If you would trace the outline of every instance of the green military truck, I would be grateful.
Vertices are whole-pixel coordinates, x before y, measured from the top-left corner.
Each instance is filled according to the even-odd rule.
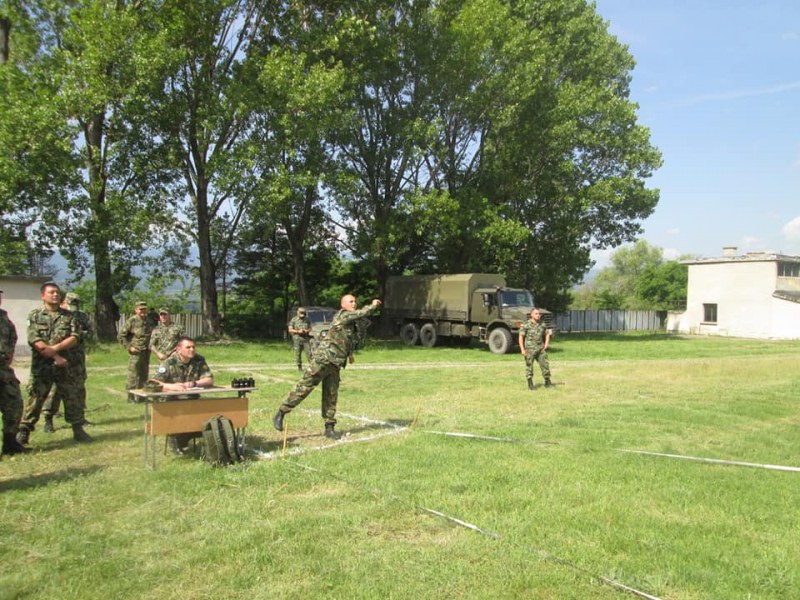
[[[469,274],[401,276],[388,277],[383,313],[405,344],[412,345],[419,343],[426,347],[432,347],[445,340],[455,343],[467,343],[474,338],[487,344],[492,353],[504,354],[514,347],[519,329],[528,317],[535,304],[530,290],[507,288],[505,280],[500,274],[467,273]],[[542,308],[543,321],[552,323],[552,314]]]

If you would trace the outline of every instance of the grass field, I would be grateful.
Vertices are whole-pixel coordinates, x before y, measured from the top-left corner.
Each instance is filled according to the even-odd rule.
[[[393,342],[373,341],[342,374],[338,430],[346,434],[338,443],[323,438],[317,390],[288,418],[288,447],[271,427],[271,417],[297,377],[289,346],[284,343],[200,345],[220,385],[240,376],[254,376],[247,461],[231,468],[213,468],[196,458],[159,455],[156,471],[143,466],[142,406],[127,404],[123,393],[126,358],[121,347],[100,347],[89,355],[89,401],[93,445],[75,445],[62,419],[55,434],[33,432],[31,454],[0,459],[0,598],[333,598],[555,598],[800,598],[800,444],[798,408],[800,343],[649,335],[561,335],[550,352],[555,389],[527,390],[520,355],[494,356],[483,348],[407,348]]]

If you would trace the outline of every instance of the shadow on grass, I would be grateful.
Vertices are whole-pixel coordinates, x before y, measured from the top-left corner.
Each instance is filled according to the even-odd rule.
[[[98,472],[103,467],[97,466],[77,468],[71,468],[51,473],[37,475],[18,478],[5,481],[0,481],[0,493],[7,491],[32,489],[66,481]]]

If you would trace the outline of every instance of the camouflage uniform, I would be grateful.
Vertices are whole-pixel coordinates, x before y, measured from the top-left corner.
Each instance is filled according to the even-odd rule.
[[[141,388],[147,382],[149,365],[150,352],[149,348],[152,329],[151,322],[134,315],[126,320],[118,335],[118,340],[129,352],[128,373],[125,390]],[[135,353],[130,352],[131,346],[139,351]]]
[[[85,386],[85,366],[73,365],[73,357],[70,353],[71,348],[61,354],[68,362],[66,367],[57,367],[53,359],[44,357],[33,346],[38,340],[50,345],[55,345],[72,336],[81,342],[81,333],[71,312],[61,308],[53,311],[43,307],[32,311],[28,318],[28,342],[32,349],[31,376],[27,387],[28,399],[20,427],[20,431],[33,431],[40,417],[44,403],[53,386],[57,387],[64,401],[65,420],[73,426],[81,426],[84,422]]]
[[[177,354],[171,354],[158,368],[154,378],[163,383],[181,383],[195,381],[213,375],[204,357],[196,353],[189,362],[184,364]],[[173,448],[181,449],[187,446],[192,437],[196,437],[201,432],[174,434],[170,436],[173,441]]]
[[[528,319],[519,330],[519,334],[524,337],[524,346],[526,350],[525,360],[526,368],[526,378],[532,382],[533,376],[533,364],[534,360],[538,363],[546,383],[550,382],[551,373],[547,353],[544,349],[544,345],[547,332],[549,328],[544,322],[537,322],[532,319]]]
[[[322,382],[322,417],[326,426],[335,424],[340,378],[340,369],[345,367],[350,357],[362,344],[369,321],[364,318],[377,310],[377,306],[370,305],[358,310],[340,310],[334,318],[325,338],[321,340],[300,380],[289,394],[279,410],[283,414],[288,413],[303,401],[320,382]]]
[[[86,342],[92,335],[91,321],[88,314],[76,309],[70,309],[80,334],[75,345],[62,354],[68,361],[68,369],[72,370],[74,378],[84,383],[78,395],[85,412],[86,404],[86,395],[85,382],[88,376],[86,365]],[[47,417],[51,418],[57,414],[64,396],[60,387],[56,384],[54,393],[46,400],[42,413]]]
[[[23,403],[19,383],[11,364],[18,338],[15,326],[10,320],[5,310],[0,309],[0,412],[2,412],[3,431],[5,440],[16,435],[23,412]]]
[[[293,348],[298,369],[302,369],[302,354],[305,353],[307,361],[310,361],[311,349],[311,342],[310,333],[302,334],[292,333],[292,338]],[[305,316],[296,315],[290,322],[289,329],[298,330],[305,330],[310,332],[311,328],[310,320]]]
[[[163,354],[172,355],[179,339],[184,333],[182,326],[171,322],[168,326],[160,323],[152,330],[150,347],[155,348],[159,353]]]

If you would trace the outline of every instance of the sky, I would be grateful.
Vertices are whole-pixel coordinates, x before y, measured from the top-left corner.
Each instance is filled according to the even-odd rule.
[[[653,214],[642,222],[644,232],[639,238],[662,249],[666,260],[689,254],[704,257],[721,257],[723,247],[735,245],[740,253],[764,251],[800,256],[800,0],[596,0],[597,11],[608,24],[610,33],[628,47],[637,64],[632,73],[631,100],[639,104],[639,123],[651,130],[651,141],[662,153],[663,165],[647,182],[647,187],[660,189],[660,200]],[[607,265],[613,249],[593,254],[597,269]]]

